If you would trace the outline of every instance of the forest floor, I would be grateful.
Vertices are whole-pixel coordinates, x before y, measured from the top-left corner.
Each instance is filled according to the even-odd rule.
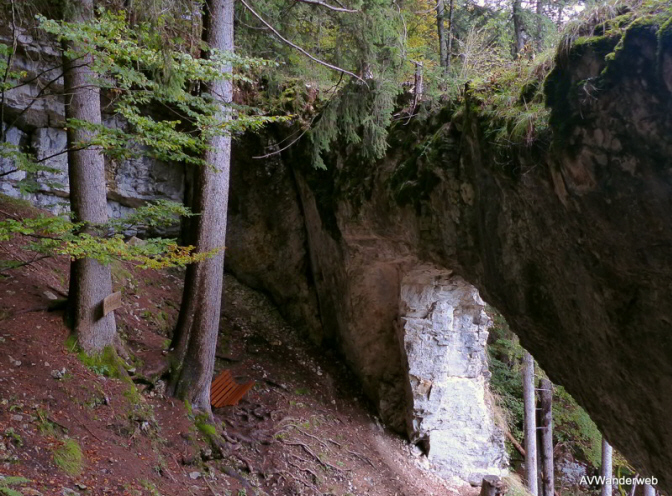
[[[119,332],[126,344],[128,377],[112,378],[104,365],[93,364],[68,347],[62,310],[54,310],[67,292],[68,260],[62,257],[35,261],[22,239],[0,243],[0,259],[31,262],[22,267],[0,272],[0,495],[211,495],[311,495],[366,496],[474,495],[478,490],[466,486],[452,487],[425,469],[426,461],[408,443],[383,429],[360,391],[357,381],[334,353],[306,344],[284,320],[267,298],[227,276],[216,370],[230,368],[235,378],[255,380],[255,386],[238,405],[215,410],[216,425],[225,442],[223,450],[213,449],[185,404],[164,394],[165,383],[152,388],[132,379],[167,362],[168,335],[174,324],[181,295],[182,277],[179,271],[140,271],[127,264],[113,264],[114,289],[123,293],[123,306],[116,313]],[[34,211],[22,203],[0,200],[0,218],[31,215]]]

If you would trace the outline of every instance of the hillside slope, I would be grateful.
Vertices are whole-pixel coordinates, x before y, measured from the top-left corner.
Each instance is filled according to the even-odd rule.
[[[69,349],[60,302],[67,288],[67,259],[38,259],[25,248],[26,239],[0,243],[1,258],[28,264],[0,273],[0,414],[0,492],[9,487],[24,495],[71,495],[75,494],[154,495],[307,494],[366,495],[469,494],[472,488],[452,489],[422,468],[422,458],[398,438],[386,433],[372,414],[355,381],[335,357],[305,346],[266,298],[227,276],[218,368],[232,368],[235,375],[255,379],[256,385],[237,407],[227,407],[214,412],[226,446],[221,453],[209,445],[194,416],[180,402],[163,395],[164,383],[151,388],[138,379],[143,372],[158,368],[166,359],[167,334],[175,320],[180,297],[181,277],[179,273],[134,270],[130,265],[114,264],[115,289],[123,292],[123,307],[117,312],[118,326],[128,352],[126,371],[119,374],[110,363],[89,360]],[[0,217],[32,215],[35,211],[22,203],[1,199]]]

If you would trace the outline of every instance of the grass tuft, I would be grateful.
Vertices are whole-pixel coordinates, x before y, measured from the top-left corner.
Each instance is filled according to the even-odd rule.
[[[80,445],[76,440],[69,438],[64,441],[63,445],[53,451],[53,459],[56,466],[69,475],[77,475],[81,473],[83,466],[83,454]]]

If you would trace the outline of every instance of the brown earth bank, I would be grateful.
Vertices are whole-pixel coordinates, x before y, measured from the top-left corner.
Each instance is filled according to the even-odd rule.
[[[0,495],[12,489],[25,496],[90,494],[137,495],[356,495],[402,496],[475,494],[471,487],[451,487],[424,469],[426,462],[417,449],[385,430],[372,412],[355,379],[334,354],[306,345],[265,297],[227,275],[217,369],[230,368],[239,380],[252,379],[257,383],[238,405],[215,410],[216,426],[224,441],[222,449],[212,447],[194,415],[180,401],[164,396],[165,384],[152,387],[139,380],[143,372],[154,369],[166,360],[169,333],[176,318],[182,278],[178,271],[140,271],[128,264],[113,264],[115,288],[123,293],[123,307],[116,312],[119,330],[128,351],[127,377],[113,378],[103,364],[88,362],[65,343],[68,336],[60,304],[67,288],[68,259],[60,258],[37,259],[25,248],[26,240],[16,239],[0,243],[3,259],[24,262],[25,266],[0,272],[0,380]],[[21,203],[3,200],[0,209],[1,218],[30,215],[34,210]]]

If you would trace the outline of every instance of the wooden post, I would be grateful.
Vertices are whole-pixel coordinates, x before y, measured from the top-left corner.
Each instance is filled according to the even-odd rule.
[[[613,450],[603,435],[602,442],[602,463],[601,474],[604,479],[601,491],[601,496],[612,496],[612,486],[611,482],[612,476],[612,462]]]
[[[502,487],[502,482],[500,478],[496,476],[489,475],[484,477],[482,482],[480,496],[500,496]]]
[[[654,487],[652,485],[646,484],[644,487],[644,496],[654,496],[656,495],[656,491]]]
[[[541,447],[542,469],[542,484],[544,496],[554,496],[554,470],[553,447],[552,408],[553,386],[550,380],[543,378],[540,382],[541,432]]]
[[[526,455],[525,462],[527,485],[530,492],[533,496],[538,496],[537,448],[536,437],[536,409],[534,375],[534,358],[526,351],[523,358],[523,381],[524,411],[525,449]]]

